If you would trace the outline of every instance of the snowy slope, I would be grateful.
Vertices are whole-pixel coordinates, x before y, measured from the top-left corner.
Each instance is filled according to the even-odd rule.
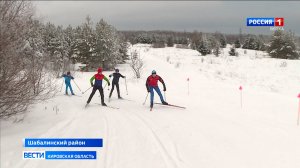
[[[264,53],[247,50],[246,56],[243,50],[238,50],[240,57],[229,57],[227,47],[223,55],[217,58],[211,55],[204,57],[194,50],[173,48],[153,49],[146,45],[139,44],[132,47],[137,50],[145,62],[142,79],[136,80],[127,65],[119,65],[120,72],[127,77],[129,95],[126,95],[124,79],[120,79],[120,84],[122,96],[130,101],[116,99],[116,92],[111,101],[107,102],[108,90],[104,89],[107,104],[121,109],[112,109],[99,106],[100,98],[96,92],[89,108],[83,109],[90,92],[82,95],[73,83],[73,88],[79,96],[65,96],[61,93],[51,100],[33,106],[23,120],[14,123],[10,120],[1,122],[1,168],[39,168],[92,167],[115,168],[197,168],[202,167],[209,168],[213,167],[244,168],[300,168],[300,126],[297,128],[297,95],[300,90],[300,61],[283,60],[266,58],[262,58]],[[97,160],[89,161],[67,161],[23,160],[21,156],[23,150],[36,150],[22,148],[22,141],[23,137],[37,137],[70,138],[77,137],[104,138],[104,147],[97,150],[99,156]],[[142,104],[146,96],[145,80],[153,69],[165,80],[167,87],[166,97],[169,103],[186,106],[185,110],[159,105],[155,105],[153,112],[149,112],[149,100],[144,107]],[[94,73],[84,73],[76,72],[75,80],[82,90],[89,88],[89,79]],[[240,104],[240,92],[238,88],[243,85],[243,108]],[[188,77],[190,90],[188,95]],[[156,94],[154,99],[159,102]],[[103,73],[108,76],[110,72]]]

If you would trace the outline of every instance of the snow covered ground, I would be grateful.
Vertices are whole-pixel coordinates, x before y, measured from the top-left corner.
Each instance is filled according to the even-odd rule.
[[[99,106],[100,98],[97,92],[89,107],[84,109],[90,91],[82,95],[73,83],[74,92],[81,96],[64,96],[62,92],[52,99],[45,102],[34,105],[21,121],[13,122],[14,118],[7,121],[1,121],[1,168],[60,168],[71,167],[136,168],[197,168],[201,167],[210,168],[220,167],[227,168],[300,168],[300,126],[297,126],[297,114],[298,102],[297,95],[300,91],[300,61],[263,58],[265,53],[248,50],[246,55],[242,49],[238,49],[239,57],[228,56],[228,47],[219,58],[211,55],[204,57],[197,52],[189,49],[168,48],[156,49],[141,44],[133,46],[132,50],[136,49],[145,62],[142,79],[138,80],[133,78],[133,74],[128,65],[120,65],[119,69],[122,74],[127,76],[128,96],[125,91],[125,80],[120,79],[121,95],[128,100],[118,100],[115,92],[111,101],[107,102],[108,90],[104,89],[107,104],[121,109],[112,109]],[[59,161],[37,160],[22,160],[22,150],[46,150],[44,149],[27,149],[22,146],[22,141],[24,137],[40,138],[104,138],[104,147],[97,149],[98,155],[98,160],[73,161],[63,160]],[[142,104],[147,94],[145,86],[145,80],[153,69],[165,80],[167,88],[166,94],[167,102],[188,107],[184,110],[155,104],[153,112],[149,112],[149,100],[144,107]],[[89,78],[95,73],[85,73],[77,72],[74,79],[83,91],[90,87]],[[243,86],[243,103],[241,108],[239,86]],[[107,76],[112,72],[103,72]],[[189,94],[187,77],[189,80]],[[156,94],[155,100],[159,102]]]

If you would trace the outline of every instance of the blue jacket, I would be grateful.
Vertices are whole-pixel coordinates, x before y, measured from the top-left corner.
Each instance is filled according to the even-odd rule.
[[[70,75],[63,74],[62,77],[64,77],[65,81],[65,84],[70,84],[71,79],[73,79],[75,78]]]

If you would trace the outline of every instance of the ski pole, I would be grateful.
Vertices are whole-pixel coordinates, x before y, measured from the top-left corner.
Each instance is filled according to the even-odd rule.
[[[82,92],[78,85],[76,83],[74,79],[73,81],[79,90],[81,92]]]
[[[81,93],[83,94],[88,91],[88,90],[92,88],[92,85],[91,87],[86,90],[87,91],[85,91]]]
[[[125,80],[126,92],[128,96],[127,84],[126,78],[125,76]]]
[[[107,85],[107,83],[106,83],[103,89],[105,89]]]
[[[64,80],[63,79],[62,84],[60,89],[60,93],[62,91],[62,87],[63,87]]]
[[[108,87],[108,92],[110,89],[108,85]],[[109,77],[109,82],[111,78],[112,77]]]
[[[103,91],[105,89],[108,84],[106,83],[104,87],[103,86]],[[101,98],[101,93],[100,96]],[[108,88],[108,90],[109,90],[109,89]]]
[[[148,92],[144,102],[143,105],[145,105],[147,99],[149,94],[149,92]]]
[[[103,89],[105,89],[108,84],[109,83],[106,83]],[[111,78],[112,77],[109,77],[109,82]],[[108,89],[109,91],[109,86]]]

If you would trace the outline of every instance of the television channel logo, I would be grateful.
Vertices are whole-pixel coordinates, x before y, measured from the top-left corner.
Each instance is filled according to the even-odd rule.
[[[284,18],[247,18],[247,26],[260,26],[275,27],[273,26],[278,27],[283,27],[284,25]]]
[[[45,159],[45,151],[23,151],[23,159]]]

